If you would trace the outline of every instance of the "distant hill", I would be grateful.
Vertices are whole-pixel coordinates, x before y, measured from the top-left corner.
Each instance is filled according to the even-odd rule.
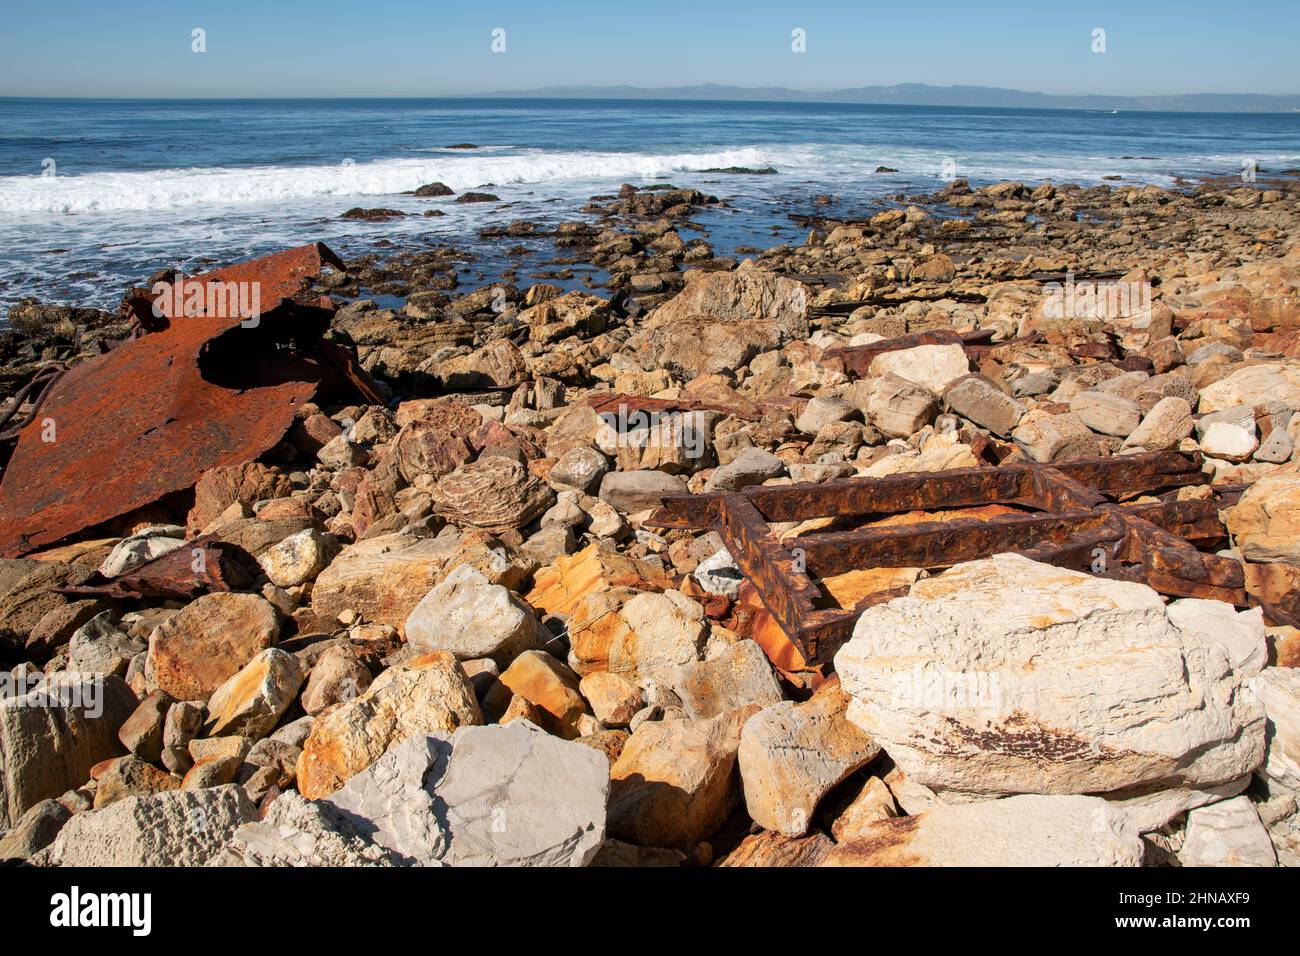
[[[495,92],[487,96],[539,98],[731,100],[779,102],[827,102],[836,103],[1009,108],[1210,112],[1300,112],[1300,95],[1206,93],[1157,96],[1056,95],[982,86],[933,86],[916,82],[886,86],[869,86],[821,92],[800,91],[782,87],[743,87],[714,84],[674,87],[599,86],[561,86],[522,91]]]

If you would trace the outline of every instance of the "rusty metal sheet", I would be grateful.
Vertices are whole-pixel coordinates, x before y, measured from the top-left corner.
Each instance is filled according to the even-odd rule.
[[[212,534],[195,539],[178,548],[143,563],[131,571],[113,578],[106,578],[97,572],[80,585],[62,587],[54,590],[67,595],[82,597],[103,597],[117,599],[170,599],[189,600],[202,594],[230,590],[247,584],[246,575],[230,563]]]
[[[292,423],[296,407],[313,397],[322,381],[339,379],[336,361],[313,348],[328,329],[333,310],[328,300],[296,301],[326,264],[341,269],[340,261],[321,244],[311,244],[187,279],[208,288],[214,283],[251,283],[261,293],[259,321],[247,321],[228,302],[176,316],[173,302],[163,295],[155,315],[153,294],[137,291],[127,300],[141,326],[152,329],[70,369],[50,387],[33,420],[22,429],[0,485],[0,556],[22,555],[191,487],[207,469],[252,460],[279,442]]]

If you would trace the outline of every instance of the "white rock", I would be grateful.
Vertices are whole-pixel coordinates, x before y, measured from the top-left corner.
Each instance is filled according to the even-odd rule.
[[[1244,682],[1254,665],[1241,637],[1228,641],[1207,638],[1199,626],[1181,629],[1168,617],[1159,594],[1144,585],[1103,579],[1006,554],[957,566],[945,574],[917,582],[907,596],[867,610],[835,660],[844,688],[854,697],[847,716],[875,738],[910,778],[935,790],[985,794],[1040,793],[1105,793],[1138,786],[1206,788],[1248,775],[1264,759],[1263,708]],[[1254,617],[1236,617],[1232,627],[1253,628]]]
[[[1248,459],[1258,447],[1258,440],[1251,432],[1235,424],[1219,421],[1209,425],[1200,440],[1199,444],[1202,452],[1212,457],[1235,462],[1242,462]]]
[[[503,667],[524,651],[540,647],[542,642],[542,630],[532,611],[506,587],[490,583],[486,576],[475,567],[465,564],[455,569],[420,600],[406,620],[405,633],[408,643],[421,651],[446,650],[462,660],[490,657]]]
[[[503,726],[463,727],[452,734],[410,738],[353,779],[326,800],[374,841],[411,863],[467,866],[584,866],[603,843],[609,786],[609,761],[597,749],[552,737],[527,721],[519,720]]]
[[[1251,681],[1251,687],[1266,711],[1269,749],[1260,774],[1269,782],[1293,793],[1300,794],[1300,668],[1267,667]]]
[[[723,548],[701,562],[693,574],[694,578],[706,592],[735,599],[744,580],[743,574],[736,565],[732,556],[727,549]]]
[[[837,845],[822,861],[822,866],[1003,866],[1029,867],[1060,866],[1141,866],[1144,852],[1140,837],[1126,829],[1124,818],[1103,799],[1085,796],[1020,795],[1003,799],[952,806],[937,806],[918,815],[881,820],[867,827],[862,836]]]
[[[925,388],[935,395],[941,395],[950,384],[970,372],[970,364],[962,346],[957,344],[943,345],[924,345],[879,354],[872,361],[869,372],[872,377],[892,374]]]
[[[1268,833],[1249,798],[1241,796],[1193,810],[1188,813],[1184,843],[1176,855],[1183,866],[1241,866],[1272,867],[1276,865],[1276,855]]]

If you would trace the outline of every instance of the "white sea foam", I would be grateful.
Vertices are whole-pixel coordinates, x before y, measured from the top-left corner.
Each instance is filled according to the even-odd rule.
[[[476,155],[469,153],[355,163],[290,167],[225,167],[94,173],[53,177],[23,176],[0,177],[0,213],[76,213],[114,211],[138,211],[283,201],[316,197],[389,195],[410,191],[427,182],[442,181],[458,192],[487,184],[506,185],[534,184],[560,186],[600,180],[645,179],[713,167],[766,165],[773,162],[772,152],[755,146],[714,152],[662,154],[605,152],[545,152],[533,149],[512,155]]]

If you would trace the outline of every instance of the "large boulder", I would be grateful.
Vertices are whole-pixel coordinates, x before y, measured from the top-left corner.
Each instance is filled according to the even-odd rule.
[[[765,706],[782,701],[782,693],[771,666],[759,645],[751,640],[741,640],[709,658],[689,665],[684,669],[682,678],[676,688],[688,716],[692,718],[711,718],[747,704]]]
[[[543,640],[543,629],[530,608],[504,586],[493,583],[476,567],[466,564],[458,567],[426,594],[414,608],[404,624],[407,642],[421,651],[447,650],[462,660],[490,657],[503,667],[521,653],[540,646]]]
[[[716,832],[739,801],[736,770],[736,755],[744,722],[758,709],[752,705],[706,720],[645,721],[632,734],[612,768],[608,823],[610,835],[638,845],[688,849]]]
[[[839,844],[822,859],[823,866],[987,866],[992,867],[1141,866],[1144,854],[1142,839],[1127,828],[1124,814],[1097,797],[1023,795],[954,806],[939,806],[916,815],[882,820],[868,826],[862,835]]]
[[[1200,393],[1198,409],[1201,413],[1210,413],[1242,405],[1254,406],[1275,402],[1285,402],[1300,408],[1300,366],[1293,364],[1268,363],[1243,367],[1223,378],[1204,387]]]
[[[835,660],[844,688],[853,698],[847,716],[875,739],[911,780],[931,788],[977,794],[1106,793],[1139,788],[1206,788],[1248,776],[1264,757],[1264,711],[1246,682],[1262,666],[1263,622],[1257,610],[1201,627],[1197,610],[1171,615],[1158,594],[1144,585],[1107,580],[1005,554],[964,564],[913,585],[908,596],[866,610]]]
[[[215,593],[200,597],[158,626],[150,637],[146,667],[154,685],[176,700],[204,699],[247,664],[259,653],[274,644],[279,632],[279,621],[275,607],[258,595],[235,593]]]
[[[1271,785],[1293,793],[1300,797],[1300,668],[1288,667],[1268,667],[1251,681],[1251,688],[1262,703],[1266,713],[1269,750],[1260,774]]]
[[[878,755],[881,746],[844,716],[849,699],[835,682],[824,687],[805,703],[781,702],[765,708],[747,720],[742,730],[738,759],[747,811],[757,824],[792,838],[806,834],[819,801],[833,788]]]
[[[120,676],[57,674],[13,696],[0,696],[0,832],[16,824],[28,809],[48,798],[56,797],[87,782],[94,764],[126,753],[117,733],[136,707],[136,698]]]
[[[290,789],[276,797],[263,818],[242,824],[233,833],[229,843],[206,864],[210,866],[301,867],[367,867],[400,865],[401,861],[390,851],[373,843],[336,809],[325,801],[309,801]]]
[[[620,588],[589,593],[578,606],[569,622],[570,646],[569,665],[581,676],[601,671],[612,672],[634,682],[654,681],[666,687],[676,686],[687,666],[700,659],[708,630],[701,605],[675,590],[661,592],[634,592]]]
[[[392,746],[416,734],[453,731],[462,726],[482,724],[482,716],[475,694],[463,669],[451,654],[436,651],[383,671],[363,694],[317,715],[297,763],[298,790],[311,800],[334,792],[352,776],[374,762]]]
[[[650,320],[651,327],[660,327],[680,320],[701,317],[720,323],[736,323],[751,320],[766,320],[772,322],[787,336],[799,339],[806,338],[809,332],[808,321],[809,296],[807,287],[801,283],[758,268],[749,260],[733,271],[700,272],[691,275],[682,291],[655,310]]]
[[[34,862],[63,866],[128,867],[202,867],[218,855],[239,826],[257,819],[257,811],[242,787],[235,784],[197,790],[170,790],[146,796],[124,798],[103,809],[79,812],[63,827],[52,845],[36,857]]]
[[[1189,811],[1183,843],[1177,854],[1181,866],[1242,866],[1273,867],[1278,862],[1270,836],[1248,796],[1240,796]]]
[[[208,701],[208,735],[213,736],[245,736],[256,740],[271,733],[282,715],[294,701],[305,679],[305,675],[296,657],[278,648],[269,648],[263,651],[216,690]]]
[[[328,803],[376,843],[407,863],[471,866],[586,866],[603,843],[609,783],[607,759],[593,748],[553,737],[524,720],[503,726],[465,727],[452,734],[419,735],[402,743],[328,799]]]
[[[336,620],[342,611],[351,610],[365,621],[401,627],[419,602],[438,581],[456,547],[455,543],[436,538],[422,538],[396,533],[365,539],[344,549],[318,577],[313,586],[311,609],[317,618],[326,621]]]
[[[970,364],[962,346],[958,344],[942,345],[923,345],[880,353],[873,358],[869,371],[870,376],[877,377],[891,374],[923,388],[935,396],[942,395],[947,387],[970,372]]]
[[[434,507],[436,512],[461,526],[470,526],[497,533],[521,528],[548,509],[555,501],[555,493],[551,488],[516,461],[498,455],[485,457],[463,465],[438,480],[433,492]]]
[[[1290,468],[1261,478],[1251,486],[1228,513],[1227,525],[1244,557],[1251,561],[1300,565],[1300,469]]]

